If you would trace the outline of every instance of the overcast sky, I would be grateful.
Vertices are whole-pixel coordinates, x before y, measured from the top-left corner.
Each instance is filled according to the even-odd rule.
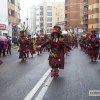
[[[51,1],[64,2],[66,0],[20,0],[21,10],[21,15],[20,15],[22,20],[26,18],[27,14],[27,8],[32,5],[37,5],[43,3],[45,1]]]

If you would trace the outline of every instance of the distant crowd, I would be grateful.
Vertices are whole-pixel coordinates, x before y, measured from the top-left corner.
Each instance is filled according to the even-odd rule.
[[[7,41],[0,41],[0,56],[6,56],[6,51],[8,55],[8,53],[11,54],[11,39],[10,41],[9,37]]]

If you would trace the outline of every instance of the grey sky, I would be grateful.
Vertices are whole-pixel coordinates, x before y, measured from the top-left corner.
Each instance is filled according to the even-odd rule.
[[[21,19],[25,19],[27,14],[27,8],[32,5],[37,5],[43,3],[45,1],[51,1],[64,2],[66,0],[20,0],[21,6]]]

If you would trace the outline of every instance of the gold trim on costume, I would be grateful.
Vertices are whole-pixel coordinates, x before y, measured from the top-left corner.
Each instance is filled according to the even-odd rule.
[[[53,57],[58,57],[58,55],[52,52],[50,52],[50,56]]]

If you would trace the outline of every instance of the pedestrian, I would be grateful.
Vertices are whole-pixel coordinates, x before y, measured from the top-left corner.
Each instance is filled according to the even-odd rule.
[[[7,53],[8,55],[8,51],[10,55],[11,53],[11,41],[8,37],[7,46]]]
[[[7,47],[7,42],[5,41],[3,41],[3,56],[7,56],[5,54]]]

